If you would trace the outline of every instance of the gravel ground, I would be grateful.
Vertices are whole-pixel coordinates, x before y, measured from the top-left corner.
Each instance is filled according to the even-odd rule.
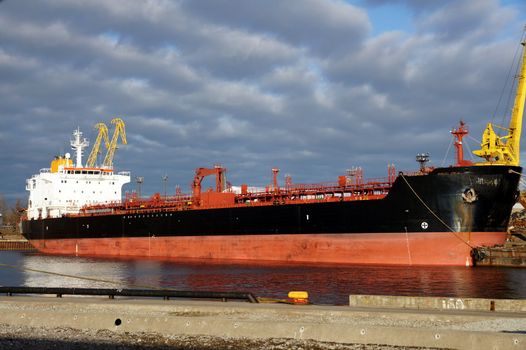
[[[0,349],[33,349],[46,350],[79,349],[83,350],[100,349],[118,350],[131,349],[148,349],[199,350],[226,350],[249,349],[274,350],[298,350],[302,349],[317,350],[338,350],[343,349],[360,350],[365,349],[369,350],[422,349],[435,349],[433,348],[411,347],[403,347],[383,345],[342,344],[301,340],[285,339],[258,340],[225,338],[205,336],[164,336],[152,333],[120,333],[104,330],[95,331],[89,330],[80,330],[69,328],[56,328],[52,329],[0,324]]]

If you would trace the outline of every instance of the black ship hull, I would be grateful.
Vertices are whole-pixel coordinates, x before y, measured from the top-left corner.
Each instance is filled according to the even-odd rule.
[[[512,207],[516,201],[521,168],[509,166],[469,166],[462,167],[439,168],[422,175],[399,175],[387,195],[381,199],[368,199],[366,194],[359,200],[350,200],[286,204],[234,206],[225,208],[180,210],[161,209],[145,211],[137,210],[114,214],[69,216],[22,221],[23,235],[42,252],[61,254],[119,256],[147,256],[163,258],[200,258],[342,263],[415,264],[463,265],[472,263],[470,255],[471,249],[477,246],[503,244]]]

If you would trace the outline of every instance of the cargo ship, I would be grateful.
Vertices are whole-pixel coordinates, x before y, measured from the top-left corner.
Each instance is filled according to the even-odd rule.
[[[113,137],[109,139],[107,126],[103,123],[96,124],[99,133],[86,163],[82,162],[83,152],[90,144],[78,129],[74,131],[71,144],[75,157],[75,164],[70,154],[55,158],[48,169],[43,169],[25,182],[29,197],[27,212],[21,222],[22,234],[42,253],[88,256],[149,257],[163,259],[204,259],[309,263],[412,265],[446,265],[471,266],[477,261],[476,247],[502,245],[506,239],[508,220],[518,195],[518,186],[522,171],[520,164],[520,139],[526,90],[524,53],[509,127],[503,128],[489,123],[484,131],[480,149],[473,152],[482,159],[477,164],[464,159],[462,139],[468,132],[464,122],[450,132],[456,140],[456,165],[434,168],[427,166],[428,157],[425,153],[417,156],[420,166],[418,172],[398,172],[389,164],[387,179],[365,180],[361,168],[351,169],[331,183],[313,184],[294,184],[289,176],[280,187],[277,178],[279,169],[272,169],[273,181],[266,188],[252,188],[247,185],[231,186],[226,180],[226,169],[219,165],[208,168],[197,168],[190,194],[162,195],[158,193],[144,199],[138,191],[122,195],[123,185],[130,182],[130,172],[114,172],[113,157],[119,139],[126,144],[124,122],[117,117],[111,121],[115,126]],[[207,176],[215,177],[215,188],[202,190],[202,180]],[[108,151],[101,165],[96,164],[103,140]],[[495,128],[506,130],[507,134],[499,137]]]

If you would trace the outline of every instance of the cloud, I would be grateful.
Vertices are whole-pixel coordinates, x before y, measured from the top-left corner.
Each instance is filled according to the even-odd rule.
[[[370,30],[371,26],[366,12],[362,9],[343,1],[329,0],[283,1],[276,0],[268,1],[240,1],[235,4],[226,0],[208,2],[182,1],[182,7],[197,17],[228,26],[245,28],[250,31],[266,33],[297,47],[303,47],[311,51],[316,55],[326,56],[357,45],[363,40]]]
[[[10,29],[0,31],[0,146],[10,151],[0,153],[0,163],[7,169],[0,190],[7,198],[25,198],[25,179],[47,166],[54,155],[69,151],[70,132],[79,126],[93,142],[96,135],[95,123],[118,117],[125,119],[129,143],[117,150],[116,167],[145,177],[143,194],[161,190],[160,176],[166,174],[186,190],[196,167],[220,163],[228,168],[230,182],[265,186],[271,179],[270,169],[276,166],[299,182],[317,182],[333,180],[351,166],[363,166],[366,176],[377,177],[386,175],[386,163],[396,163],[399,169],[415,169],[414,153],[430,152],[435,163],[441,162],[450,140],[449,130],[461,119],[467,121],[476,138],[493,111],[517,44],[517,33],[522,26],[520,3],[504,5],[492,0],[431,2],[410,0],[393,2],[388,6],[403,6],[410,14],[411,30],[374,31],[380,26],[368,14],[373,7],[386,5],[383,0],[352,1],[323,0],[289,1],[163,1],[45,0],[30,4],[19,1],[4,1],[0,6],[0,27]]]
[[[420,30],[433,31],[437,37],[445,40],[460,39],[464,41],[469,39],[474,40],[488,40],[489,37],[497,34],[493,28],[501,28],[507,23],[515,21],[516,13],[511,7],[501,7],[499,0],[479,0],[477,1],[460,1],[450,2],[429,15],[417,21]]]

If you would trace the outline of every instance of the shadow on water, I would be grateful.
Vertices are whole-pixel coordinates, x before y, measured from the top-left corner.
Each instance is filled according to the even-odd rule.
[[[349,294],[360,294],[503,298],[515,299],[526,298],[526,269],[485,267],[470,268],[458,267],[349,266],[329,266],[279,265],[274,263],[246,264],[221,262],[217,263],[198,261],[173,262],[148,259],[117,259],[53,256],[19,252],[1,252],[0,263],[19,267],[17,269],[0,266],[0,285],[9,286],[113,288],[169,288],[179,290],[208,291],[235,291],[250,292],[259,297],[285,298],[290,290],[308,290],[312,302],[322,304],[347,304]],[[70,278],[75,275],[86,279]],[[34,270],[50,272],[43,273]]]

